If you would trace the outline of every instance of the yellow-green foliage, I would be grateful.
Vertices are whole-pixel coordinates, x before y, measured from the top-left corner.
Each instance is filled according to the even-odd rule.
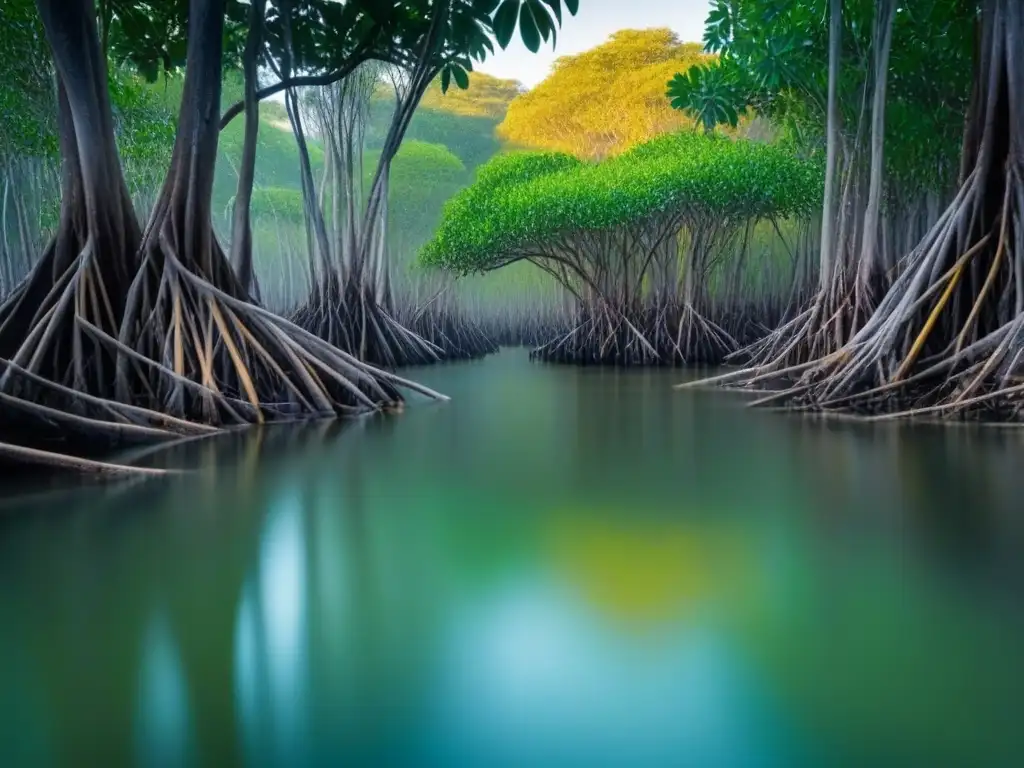
[[[510,104],[522,91],[522,85],[516,80],[501,79],[479,72],[470,72],[469,77],[469,88],[463,89],[453,86],[442,94],[440,77],[432,83],[424,95],[420,105],[424,109],[438,110],[465,117],[488,117],[500,120],[504,117]]]
[[[640,142],[693,125],[692,119],[672,108],[665,96],[666,84],[674,74],[710,58],[699,43],[682,43],[669,28],[618,31],[605,43],[584,53],[559,58],[551,75],[532,90],[516,98],[499,128],[499,136],[514,145],[525,148],[566,152],[584,158],[599,158],[620,152]]]

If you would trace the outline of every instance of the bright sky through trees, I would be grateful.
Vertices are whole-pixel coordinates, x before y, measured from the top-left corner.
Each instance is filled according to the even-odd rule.
[[[702,40],[704,24],[708,11],[708,0],[587,0],[581,3],[578,15],[564,18],[562,27],[558,32],[557,48],[553,51],[550,43],[543,44],[537,54],[530,53],[519,38],[515,38],[505,51],[499,50],[477,67],[482,71],[498,77],[518,80],[528,87],[533,87],[547,76],[554,61],[560,56],[582,52],[605,42],[610,35],[622,29],[641,29],[649,27],[669,27],[685,42],[698,42]]]

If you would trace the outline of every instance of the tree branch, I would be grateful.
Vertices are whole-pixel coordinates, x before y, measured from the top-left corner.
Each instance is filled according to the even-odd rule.
[[[290,88],[313,86],[323,86],[330,85],[346,77],[369,57],[364,54],[360,54],[347,62],[340,68],[331,72],[318,75],[303,75],[286,78],[274,84],[258,90],[256,94],[256,100],[261,101]],[[232,120],[244,111],[244,100],[235,103],[225,112],[220,122],[220,130],[224,129]]]

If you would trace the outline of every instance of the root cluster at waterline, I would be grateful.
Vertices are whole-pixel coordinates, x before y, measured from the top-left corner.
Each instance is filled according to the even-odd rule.
[[[1024,76],[1024,59],[1018,53],[1024,34],[1024,11],[1012,0],[992,0],[985,4],[973,96],[964,139],[959,190],[917,245],[900,262],[890,287],[845,343],[803,362],[785,365],[780,357],[719,378],[717,382],[780,388],[763,402],[820,410],[850,410],[875,414],[875,419],[917,416],[1019,420],[1024,402],[1024,234],[1024,165],[1024,114],[1015,93]]]
[[[90,2],[38,3],[58,74],[59,127],[63,170],[61,215],[56,234],[31,273],[0,306],[0,406],[11,415],[21,444],[37,423],[43,431],[76,434],[97,450],[132,439],[168,439],[273,420],[352,414],[397,405],[404,386],[435,394],[373,367],[250,301],[213,236],[210,206],[217,147],[216,123],[207,118],[219,110],[224,16],[222,2],[192,2],[187,71],[170,170],[144,232],[140,229],[127,193],[115,143],[104,64]],[[8,458],[101,471],[117,469],[99,462],[48,453],[6,442],[2,452]]]
[[[745,333],[749,323],[738,300],[745,276],[781,253],[780,221],[797,233],[821,192],[817,169],[774,147],[692,134],[674,134],[641,145],[621,156],[592,165],[558,153],[515,153],[496,158],[479,170],[477,181],[448,202],[438,232],[422,253],[425,263],[464,273],[493,271],[517,262],[528,262],[550,275],[574,304],[564,331],[543,341],[534,357],[555,361],[624,365],[663,365],[719,363],[741,344],[715,317],[725,317]],[[773,242],[755,239],[753,233],[769,234]]]

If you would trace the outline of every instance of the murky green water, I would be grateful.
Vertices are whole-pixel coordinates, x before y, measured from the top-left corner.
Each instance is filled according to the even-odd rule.
[[[731,394],[672,392],[678,372],[619,373],[532,365],[519,350],[483,361],[417,372],[418,378],[454,397],[447,405],[417,405],[398,417],[254,433],[184,449],[169,460],[201,468],[190,478],[123,490],[95,489],[8,503],[0,521],[0,766],[92,765],[795,766],[1009,766],[1022,764],[1024,669],[1024,434],[1015,431],[889,427],[820,422],[743,409]]]

